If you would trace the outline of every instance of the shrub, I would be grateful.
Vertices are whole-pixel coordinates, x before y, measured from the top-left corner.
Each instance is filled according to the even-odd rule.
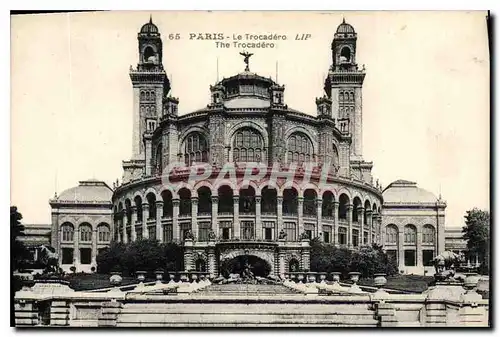
[[[120,271],[126,276],[135,275],[136,271],[141,270],[146,271],[149,275],[153,275],[155,270],[162,267],[168,271],[178,271],[183,269],[183,252],[182,247],[174,243],[160,243],[156,240],[148,239],[143,239],[126,244],[113,242],[110,247],[101,251],[97,257],[97,272],[103,274]]]
[[[397,274],[397,266],[394,261],[391,261],[383,251],[381,246],[374,245],[373,247],[362,247],[356,251],[352,251],[345,248],[338,248],[331,244],[326,244],[313,239],[311,242],[311,270],[318,272],[341,272],[343,277],[346,278],[349,272],[353,271],[360,272],[362,277],[371,277],[376,273],[385,273],[389,275]]]

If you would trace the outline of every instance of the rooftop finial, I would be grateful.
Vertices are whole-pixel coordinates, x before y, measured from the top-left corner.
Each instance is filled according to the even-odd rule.
[[[152,14],[150,14],[150,18],[149,23],[152,24],[153,23],[152,20]]]
[[[246,65],[245,71],[250,71],[249,66],[249,58],[254,54],[252,53],[244,52],[240,52],[240,55],[244,56],[244,61]]]
[[[343,17],[343,22],[341,23],[345,24],[346,22],[345,21],[345,17]]]

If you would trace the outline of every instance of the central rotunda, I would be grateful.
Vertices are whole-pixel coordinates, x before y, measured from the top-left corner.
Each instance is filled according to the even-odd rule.
[[[356,33],[352,26],[344,22],[338,27],[331,44],[332,60],[325,83],[323,97],[316,98],[317,112],[315,116],[292,109],[285,102],[285,87],[269,79],[249,71],[250,54],[244,54],[247,65],[245,71],[210,86],[211,102],[203,109],[179,116],[178,111],[179,100],[170,95],[170,83],[162,64],[162,42],[158,27],[151,20],[138,32],[139,62],[130,72],[134,95],[133,118],[133,158],[123,162],[123,181],[113,192],[114,218],[113,235],[114,241],[127,242],[147,238],[168,242],[178,242],[185,248],[184,270],[208,271],[212,276],[218,276],[220,265],[226,261],[244,256],[260,259],[268,264],[271,275],[309,269],[309,240],[314,239],[353,249],[380,242],[382,191],[373,181],[371,162],[364,161],[362,155],[362,89],[365,73],[356,63]]]

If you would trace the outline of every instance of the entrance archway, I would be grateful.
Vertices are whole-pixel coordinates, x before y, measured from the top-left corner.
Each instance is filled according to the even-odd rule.
[[[255,276],[266,277],[271,273],[272,267],[267,261],[257,256],[253,255],[239,255],[234,257],[233,257],[222,260],[220,264],[220,272],[225,278],[229,277],[229,274],[242,274],[248,264],[250,270]]]

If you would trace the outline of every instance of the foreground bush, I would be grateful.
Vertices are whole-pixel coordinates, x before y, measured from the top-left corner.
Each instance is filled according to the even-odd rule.
[[[138,271],[145,271],[151,274],[160,267],[166,271],[176,271],[183,270],[183,252],[182,247],[174,243],[160,243],[156,240],[146,239],[142,239],[127,244],[112,242],[109,248],[106,248],[99,253],[97,257],[97,272],[103,274],[107,274],[113,271],[119,271],[126,275],[133,275]]]
[[[372,277],[376,273],[385,273],[389,275],[397,274],[397,266],[395,261],[391,261],[383,251],[381,246],[362,247],[358,250],[354,251],[344,248],[338,248],[331,244],[327,244],[316,240],[311,240],[311,271],[318,272],[341,272],[343,277],[347,277],[349,272],[360,272],[362,277]]]

